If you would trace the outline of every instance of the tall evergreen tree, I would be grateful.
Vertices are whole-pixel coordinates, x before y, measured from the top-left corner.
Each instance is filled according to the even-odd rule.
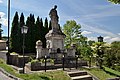
[[[36,52],[35,45],[36,47],[36,32],[35,19],[33,14],[31,17],[31,23],[32,21],[31,28],[31,40],[32,38],[31,42],[33,42],[31,44],[32,52]]]
[[[26,36],[26,50],[24,51],[29,52],[35,52],[36,51],[35,48],[35,35],[34,37],[35,33],[35,20],[34,15],[30,14],[31,15],[27,18],[26,25],[28,28],[28,32]]]
[[[30,35],[30,17],[27,17],[26,24],[27,28],[28,26],[28,31],[26,35],[24,36],[26,36],[25,41],[25,52],[30,52],[29,49],[30,51],[30,46],[29,46],[31,42]]]
[[[41,40],[41,30],[40,23],[40,19],[38,15],[37,20],[35,25],[36,27],[36,32],[35,37],[36,35],[36,41],[39,40]]]
[[[44,32],[42,33],[43,35],[43,47],[46,48],[46,40],[45,36],[49,31],[48,25],[48,21],[46,17],[43,29]]]
[[[2,31],[3,31],[1,27],[2,24],[0,22],[0,41],[2,38]]]
[[[41,40],[43,44],[43,48],[46,48],[46,43],[45,34],[45,30],[44,32],[45,28],[44,26],[43,28],[43,21],[41,17],[40,21],[41,33],[40,31],[41,39]]]
[[[20,43],[19,41],[20,45],[19,47],[21,54],[22,52],[23,40],[23,36],[20,30],[20,36],[19,34],[20,38]],[[22,12],[20,18],[20,24],[19,22],[20,28],[24,26],[25,24],[24,20],[24,16]]]
[[[50,20],[49,22],[49,30],[51,30],[52,29],[51,22]]]
[[[20,35],[20,31],[19,20],[18,12],[16,12],[14,18],[13,19],[11,31],[10,42],[10,49],[15,52],[20,52],[19,46],[20,48],[20,42],[19,44],[20,40],[20,36],[18,35]]]
[[[23,13],[21,13],[20,20],[19,22],[19,19],[18,12],[16,12],[12,23],[11,36],[10,36],[11,38],[10,39],[11,43],[10,41],[10,46],[11,50],[15,52],[20,52],[18,53],[22,52],[23,38],[21,31],[21,27],[23,27],[25,25],[28,27],[28,33],[24,35],[26,36],[25,39],[25,52],[29,52],[27,53],[31,52],[29,53],[34,52],[35,54],[36,50],[35,48],[36,44],[36,41],[41,40],[43,44],[43,48],[46,48],[46,40],[45,36],[48,32],[50,27],[48,29],[48,22],[47,18],[45,19],[44,26],[43,25],[43,21],[41,17],[41,20],[38,16],[36,23],[35,20],[33,13],[32,15],[31,13],[29,17],[27,17],[26,23],[26,25],[24,21],[24,17]]]
[[[44,31],[45,35],[44,33],[45,36],[49,31],[48,25],[48,21],[46,17],[44,25],[45,29],[45,33]]]

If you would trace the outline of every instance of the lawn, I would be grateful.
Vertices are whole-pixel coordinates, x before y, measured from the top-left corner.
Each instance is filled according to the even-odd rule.
[[[103,70],[110,74],[120,77],[120,72],[118,71],[116,71],[110,68],[104,66],[103,68],[105,69]]]
[[[40,72],[29,74],[20,74],[16,72],[18,71],[15,70],[10,66],[4,63],[4,62],[1,58],[0,60],[0,67],[4,69],[6,71],[13,75],[15,75],[15,76],[25,80],[70,80],[70,78],[67,74],[66,72],[65,74],[65,72],[61,70],[62,71],[54,71],[44,72]],[[80,70],[85,70],[91,73],[95,76],[101,80],[106,80],[108,78],[114,78],[117,76],[108,73],[101,69],[97,68],[90,68],[92,69],[84,68],[80,68]],[[112,71],[113,72],[112,70],[105,67],[105,71],[106,70],[110,72]],[[115,74],[119,74],[119,72],[114,71]]]
[[[55,71],[43,72],[28,74],[20,74],[16,72],[18,71],[15,70],[10,66],[4,63],[4,62],[1,58],[0,60],[0,67],[4,69],[6,71],[13,75],[15,75],[15,76],[25,80],[70,80],[70,78],[66,73],[61,70],[62,71]]]
[[[117,76],[113,75],[112,75],[108,73],[107,74],[104,70],[97,68],[92,68],[90,69],[82,68],[82,70],[85,70],[89,72],[95,76],[99,79],[101,80],[105,80],[109,78],[115,78]]]

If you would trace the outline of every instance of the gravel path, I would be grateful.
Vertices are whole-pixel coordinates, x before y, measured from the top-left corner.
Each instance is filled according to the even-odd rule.
[[[13,79],[12,79],[4,74],[0,71],[0,80],[15,80]]]

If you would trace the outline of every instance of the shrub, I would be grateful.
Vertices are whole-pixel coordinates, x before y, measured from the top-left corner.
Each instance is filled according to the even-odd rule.
[[[16,52],[13,52],[9,54],[16,54],[17,56],[17,53]]]
[[[0,60],[0,64],[3,64],[5,61],[1,59]]]
[[[40,61],[38,60],[34,59],[36,60],[31,60],[31,63],[36,63]]]
[[[118,71],[116,71],[110,68],[103,66],[104,71],[112,75],[114,75],[120,77],[120,72]]]
[[[120,66],[116,65],[115,68],[115,70],[120,71]]]

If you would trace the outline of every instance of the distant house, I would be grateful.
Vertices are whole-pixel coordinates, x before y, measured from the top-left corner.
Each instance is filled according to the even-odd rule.
[[[0,50],[5,50],[6,48],[6,41],[2,40],[0,40]]]

